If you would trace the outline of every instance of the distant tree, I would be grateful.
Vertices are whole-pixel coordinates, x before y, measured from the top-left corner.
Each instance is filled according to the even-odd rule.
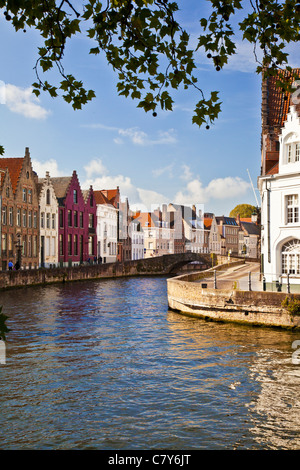
[[[239,204],[230,212],[229,216],[232,217],[236,218],[238,215],[242,218],[247,218],[251,217],[252,214],[257,211],[256,207],[252,205],[248,204]]]
[[[210,0],[210,13],[207,18],[200,18],[199,37],[195,48],[190,46],[190,33],[175,19],[178,8],[184,9],[189,2],[165,0],[86,0],[82,2],[69,0],[0,0],[0,6],[6,20],[10,22],[16,31],[25,31],[31,27],[39,32],[44,42],[39,48],[35,66],[36,80],[33,84],[33,91],[37,96],[44,90],[54,97],[61,91],[63,98],[77,110],[96,96],[94,91],[85,89],[83,83],[64,70],[63,59],[68,40],[81,33],[96,42],[90,50],[90,54],[105,54],[107,61],[118,74],[117,88],[120,95],[138,100],[137,106],[156,116],[158,108],[172,111],[173,101],[170,90],[194,88],[199,92],[200,99],[195,105],[192,122],[200,126],[206,124],[207,129],[218,117],[221,109],[218,91],[211,91],[209,97],[205,96],[199,84],[200,72],[197,68],[195,54],[201,47],[212,62],[216,71],[220,71],[236,51],[234,39],[233,21],[243,8],[245,13],[238,26],[245,40],[252,44],[254,55],[258,63],[257,72],[265,77],[277,74],[277,83],[285,93],[291,91],[291,82],[278,72],[285,69],[292,70],[288,65],[288,54],[284,51],[287,43],[299,41],[300,5],[298,0],[258,0],[246,2],[241,0]],[[59,84],[53,85],[42,77],[55,66],[61,79]],[[256,53],[259,47],[263,52],[263,61],[259,64]]]

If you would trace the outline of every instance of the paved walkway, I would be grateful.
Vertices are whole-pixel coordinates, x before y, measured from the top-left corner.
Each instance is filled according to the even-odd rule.
[[[243,290],[249,290],[249,274],[250,272],[251,290],[256,291],[262,291],[263,289],[262,277],[260,273],[260,263],[247,262],[240,266],[233,266],[228,268],[221,271],[216,271],[216,280],[217,288],[224,289],[229,289],[233,287]],[[206,279],[201,279],[195,282],[207,284],[207,288],[214,288],[215,282],[214,277],[210,277]]]

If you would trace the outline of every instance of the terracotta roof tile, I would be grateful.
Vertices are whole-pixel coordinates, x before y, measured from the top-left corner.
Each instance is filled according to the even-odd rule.
[[[107,197],[103,194],[103,192],[99,190],[96,190],[93,192],[96,204],[110,204],[110,202]]]
[[[7,168],[9,172],[13,190],[14,194],[15,193],[17,186],[17,185],[22,168],[24,159],[24,157],[20,158],[17,158],[14,157],[10,158],[0,158],[0,168],[4,170]]]
[[[267,82],[267,104],[268,108],[267,123],[269,126],[282,127],[285,120],[286,120],[290,105],[291,97],[291,93],[286,93],[287,99],[285,99],[285,94],[280,87],[276,87],[276,83],[279,77],[279,73],[282,77],[282,73],[290,82],[294,81],[291,72],[286,71],[279,71],[276,76],[268,77]],[[296,68],[292,71],[300,76],[300,68]]]

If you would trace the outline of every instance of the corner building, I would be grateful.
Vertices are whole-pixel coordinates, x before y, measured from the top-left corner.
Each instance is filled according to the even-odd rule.
[[[39,263],[39,212],[38,189],[38,177],[32,168],[29,148],[25,147],[25,157],[20,157],[0,158],[0,175],[1,215],[1,270],[7,269],[9,261],[12,261],[14,265],[19,264],[22,269],[38,268]]]

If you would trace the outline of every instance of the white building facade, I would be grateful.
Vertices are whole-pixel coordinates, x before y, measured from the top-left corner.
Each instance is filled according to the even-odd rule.
[[[117,262],[117,254],[118,232],[118,211],[113,205],[109,204],[97,204],[97,254],[98,262],[107,263]]]
[[[40,225],[40,242],[39,263],[40,267],[54,267],[58,265],[58,204],[52,183],[51,182],[49,172],[46,172],[45,179],[38,179],[39,193]]]
[[[299,213],[300,191],[300,119],[295,106],[292,105],[279,137],[279,158],[278,173],[262,176],[257,179],[262,201],[261,211],[262,215],[261,249],[262,257],[263,272],[267,285],[276,285],[283,291],[300,292],[300,224]]]
[[[129,231],[129,235],[131,238],[131,252],[132,260],[144,259],[144,233],[141,226],[140,222],[133,220],[130,222]]]

